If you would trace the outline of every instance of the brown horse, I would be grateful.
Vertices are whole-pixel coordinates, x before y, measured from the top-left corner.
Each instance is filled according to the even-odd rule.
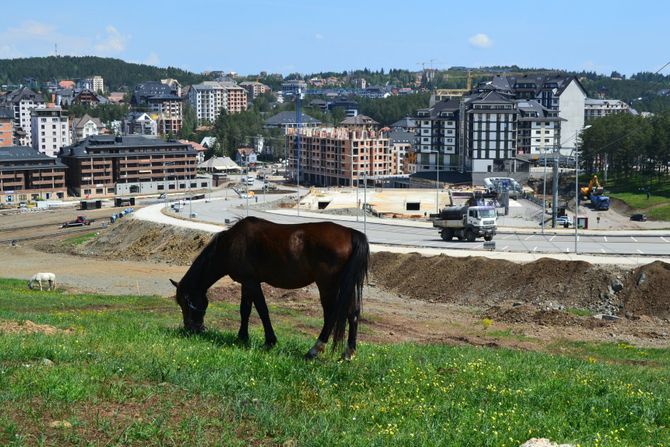
[[[332,332],[336,347],[343,341],[347,320],[349,324],[348,342],[342,358],[349,359],[355,354],[358,322],[361,306],[363,282],[367,276],[369,257],[369,246],[366,236],[361,232],[329,222],[288,225],[278,224],[254,217],[247,217],[226,231],[216,234],[195,260],[180,282],[171,281],[177,288],[176,299],[182,310],[184,326],[188,331],[199,332],[205,330],[204,317],[208,304],[206,292],[217,280],[226,275],[242,285],[240,313],[241,321],[238,337],[245,342],[249,340],[248,325],[252,304],[256,307],[264,328],[266,346],[271,347],[277,340],[271,324],[268,310],[261,286],[261,282],[283,289],[297,289],[316,282],[324,315],[323,328],[315,344],[304,357],[312,359],[322,352]]]

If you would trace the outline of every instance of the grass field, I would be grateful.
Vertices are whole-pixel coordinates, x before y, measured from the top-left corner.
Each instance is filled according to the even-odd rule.
[[[657,180],[649,186],[648,181],[642,181],[638,178],[626,179],[612,180],[607,186],[608,194],[612,197],[622,201],[636,212],[645,213],[650,218],[656,220],[670,221],[670,179]],[[641,185],[647,185],[650,189],[650,194],[648,198],[646,192],[642,189]]]
[[[0,366],[0,445],[155,445],[285,445],[289,446],[372,445],[517,446],[534,436],[586,446],[670,446],[670,350],[639,349],[622,343],[604,345],[564,343],[547,347],[547,354],[477,347],[408,344],[390,345],[361,344],[358,355],[352,362],[341,362],[330,352],[315,362],[305,362],[301,356],[313,342],[319,322],[273,308],[280,343],[272,351],[263,350],[261,330],[253,331],[251,347],[235,343],[238,307],[212,302],[206,319],[211,329],[202,336],[187,337],[179,330],[180,314],[174,301],[157,297],[75,295],[64,292],[27,291],[25,281],[0,280]],[[16,330],[36,328],[33,323],[49,326],[29,334]],[[303,335],[294,328],[303,327],[311,335]]]

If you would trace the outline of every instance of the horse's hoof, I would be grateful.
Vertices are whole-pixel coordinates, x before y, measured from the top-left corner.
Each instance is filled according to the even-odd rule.
[[[276,338],[275,340],[266,341],[264,345],[264,348],[269,350],[273,348],[276,344],[277,342]]]
[[[346,348],[342,355],[341,359],[344,361],[351,361],[355,356],[356,352],[354,349]]]
[[[310,361],[315,359],[318,355],[318,352],[313,351],[315,350],[310,349],[304,356],[304,358],[306,361]]]

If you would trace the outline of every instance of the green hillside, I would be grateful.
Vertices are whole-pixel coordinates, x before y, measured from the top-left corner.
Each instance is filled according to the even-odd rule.
[[[143,64],[130,63],[119,59],[90,56],[77,57],[73,56],[51,56],[47,57],[36,57],[16,59],[0,59],[0,84],[15,84],[22,83],[25,78],[33,78],[40,82],[54,80],[86,78],[95,75],[103,76],[107,90],[116,90],[123,86],[133,86],[139,82],[164,78],[173,78],[179,80],[183,85],[197,83],[205,79],[205,76],[173,67],[162,68]]]

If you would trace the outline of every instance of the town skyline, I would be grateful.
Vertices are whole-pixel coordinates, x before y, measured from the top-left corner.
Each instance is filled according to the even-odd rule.
[[[415,71],[425,68],[447,69],[452,66],[511,66],[595,72],[605,74],[615,71],[628,75],[645,71],[655,72],[666,62],[667,56],[643,50],[668,39],[670,32],[662,23],[664,16],[658,9],[669,9],[667,5],[652,1],[612,5],[601,1],[583,3],[564,1],[559,8],[552,4],[517,1],[501,8],[493,2],[481,2],[475,15],[465,3],[432,3],[415,9],[396,2],[371,1],[360,4],[349,1],[326,5],[295,0],[279,3],[257,0],[234,5],[228,2],[217,3],[203,0],[180,6],[178,15],[172,7],[156,8],[149,5],[133,4],[132,14],[125,8],[91,11],[96,20],[82,20],[87,16],[72,10],[76,5],[27,3],[27,7],[0,18],[0,59],[55,55],[87,55],[118,58],[128,61],[163,67],[172,66],[198,73],[211,70],[235,71],[243,75],[265,71],[285,74],[294,73],[340,72],[366,68],[374,70],[395,68]],[[649,7],[654,8],[659,14],[649,14]],[[243,19],[226,20],[232,15]]]

